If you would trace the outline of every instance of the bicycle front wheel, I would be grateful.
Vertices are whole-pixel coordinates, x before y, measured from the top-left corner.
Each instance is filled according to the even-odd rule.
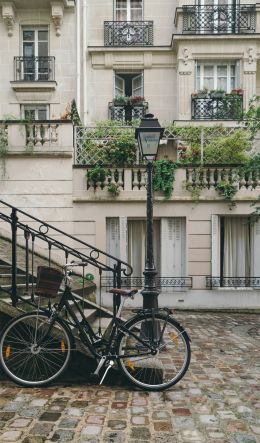
[[[158,391],[163,390],[177,383],[185,374],[189,366],[191,353],[189,339],[188,335],[177,321],[170,317],[160,313],[156,313],[153,317],[151,314],[138,315],[124,325],[127,330],[119,335],[117,345],[118,364],[123,373],[136,385],[142,389]]]
[[[63,322],[57,319],[49,332],[49,316],[44,313],[34,313],[36,312],[23,315],[13,319],[9,322],[2,333],[0,340],[0,353],[2,366],[7,376],[17,383],[28,387],[32,387],[45,385],[54,380],[65,370],[68,364],[70,356],[72,344],[71,333]],[[39,347],[36,343],[40,343]]]

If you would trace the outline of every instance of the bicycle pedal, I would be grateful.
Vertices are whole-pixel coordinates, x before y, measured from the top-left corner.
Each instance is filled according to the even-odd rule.
[[[94,383],[100,382],[99,381],[100,378],[98,374],[92,373],[89,375],[89,380]]]

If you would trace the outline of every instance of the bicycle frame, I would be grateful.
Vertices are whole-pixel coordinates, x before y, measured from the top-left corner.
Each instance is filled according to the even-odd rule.
[[[113,344],[114,340],[118,336],[118,332],[126,333],[137,340],[146,348],[150,349],[148,353],[152,354],[156,353],[155,348],[151,347],[148,343],[131,331],[126,328],[119,317],[118,313],[114,311],[112,319],[112,329],[107,341],[102,337],[98,337],[93,330],[90,324],[87,320],[82,309],[72,293],[70,287],[66,285],[64,292],[62,294],[60,301],[56,304],[50,318],[49,327],[46,333],[47,336],[63,308],[65,307],[70,315],[74,323],[63,319],[66,323],[76,327],[81,334],[81,339],[95,358],[100,359],[106,359],[115,360],[119,358],[127,357],[126,353],[122,356],[113,354],[114,349]],[[81,320],[79,321],[75,313],[69,303],[70,299],[73,302],[81,316]],[[44,339],[43,337],[37,344],[39,347]],[[103,350],[99,352],[98,347],[104,346]],[[147,351],[146,351],[143,355],[147,355]],[[139,352],[136,356],[141,356]],[[132,353],[130,357],[134,357]]]

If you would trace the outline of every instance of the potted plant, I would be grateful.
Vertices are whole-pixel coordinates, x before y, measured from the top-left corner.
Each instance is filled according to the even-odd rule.
[[[114,98],[113,103],[114,101],[114,105],[124,106],[127,105],[128,101],[128,97],[122,95],[118,95]]]
[[[234,95],[242,95],[244,94],[244,90],[241,88],[235,88],[231,90],[231,94]]]
[[[197,98],[208,98],[208,88],[204,87],[204,88],[198,91],[197,94]]]
[[[145,99],[144,97],[140,96],[131,96],[130,98],[130,102],[133,106],[138,105],[144,104],[143,103]]]
[[[221,88],[213,90],[210,91],[210,97],[213,98],[222,98],[225,94],[225,90]]]

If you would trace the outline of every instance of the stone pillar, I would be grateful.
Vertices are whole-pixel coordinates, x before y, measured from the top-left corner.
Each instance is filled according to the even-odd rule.
[[[256,93],[256,72],[257,68],[256,51],[256,47],[251,46],[247,48],[244,54],[243,63],[243,81],[244,97],[244,101],[243,106],[246,111],[250,100]]]
[[[194,61],[191,57],[190,52],[188,48],[180,48],[179,50],[177,68],[177,87],[178,95],[177,99],[178,107],[178,120],[191,120],[191,95],[195,88],[194,81],[194,74],[195,65]]]

